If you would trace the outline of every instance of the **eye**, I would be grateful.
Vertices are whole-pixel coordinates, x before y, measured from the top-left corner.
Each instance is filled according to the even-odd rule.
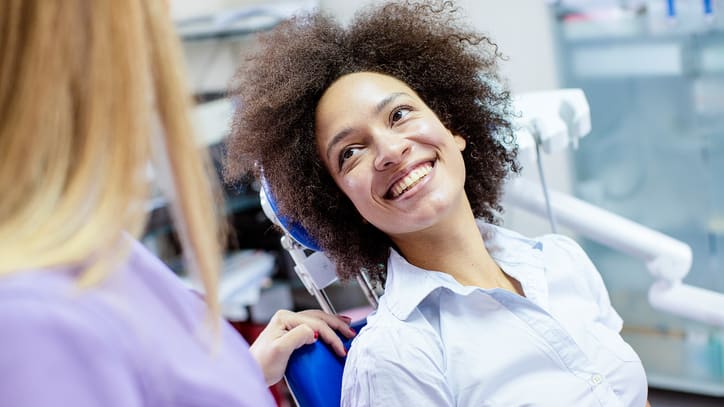
[[[401,120],[408,115],[411,111],[410,107],[405,106],[401,106],[396,108],[392,111],[392,112],[390,116],[390,122],[393,124]]]
[[[349,160],[350,159],[362,149],[359,147],[350,146],[345,148],[340,152],[339,157],[339,169],[340,167],[341,169],[345,162]]]

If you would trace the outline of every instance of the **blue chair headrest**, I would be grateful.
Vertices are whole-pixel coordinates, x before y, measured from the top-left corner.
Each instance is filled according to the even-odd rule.
[[[266,200],[275,217],[278,222],[274,222],[279,226],[300,244],[308,249],[315,251],[321,251],[321,249],[317,243],[307,231],[307,230],[298,223],[290,220],[280,213],[275,199],[270,186],[266,180],[262,175],[261,180],[261,189],[260,194],[262,201]],[[261,206],[264,206],[263,201]]]

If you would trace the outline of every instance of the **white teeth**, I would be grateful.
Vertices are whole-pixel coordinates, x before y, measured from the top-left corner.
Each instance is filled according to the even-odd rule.
[[[429,174],[432,169],[432,166],[429,162],[416,168],[396,183],[391,187],[391,194],[393,199],[399,196],[407,190],[419,182],[423,178]]]

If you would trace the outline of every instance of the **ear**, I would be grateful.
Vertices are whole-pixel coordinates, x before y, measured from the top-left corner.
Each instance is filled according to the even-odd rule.
[[[452,136],[454,137],[455,142],[461,152],[465,150],[466,146],[466,139],[461,136],[456,134]]]

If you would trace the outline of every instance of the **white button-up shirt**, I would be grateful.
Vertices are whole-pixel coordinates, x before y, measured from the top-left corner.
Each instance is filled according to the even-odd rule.
[[[385,294],[381,297],[378,310],[368,317],[368,324],[355,339],[348,356],[343,377],[342,406],[637,406],[644,406],[647,398],[647,382],[641,362],[633,349],[621,339],[622,320],[612,307],[601,277],[585,253],[572,239],[559,235],[548,235],[532,240],[511,231],[480,222],[479,226],[489,252],[499,266],[521,284],[525,298],[504,289],[487,289],[461,285],[448,274],[421,269],[410,264],[393,249],[389,259]]]

